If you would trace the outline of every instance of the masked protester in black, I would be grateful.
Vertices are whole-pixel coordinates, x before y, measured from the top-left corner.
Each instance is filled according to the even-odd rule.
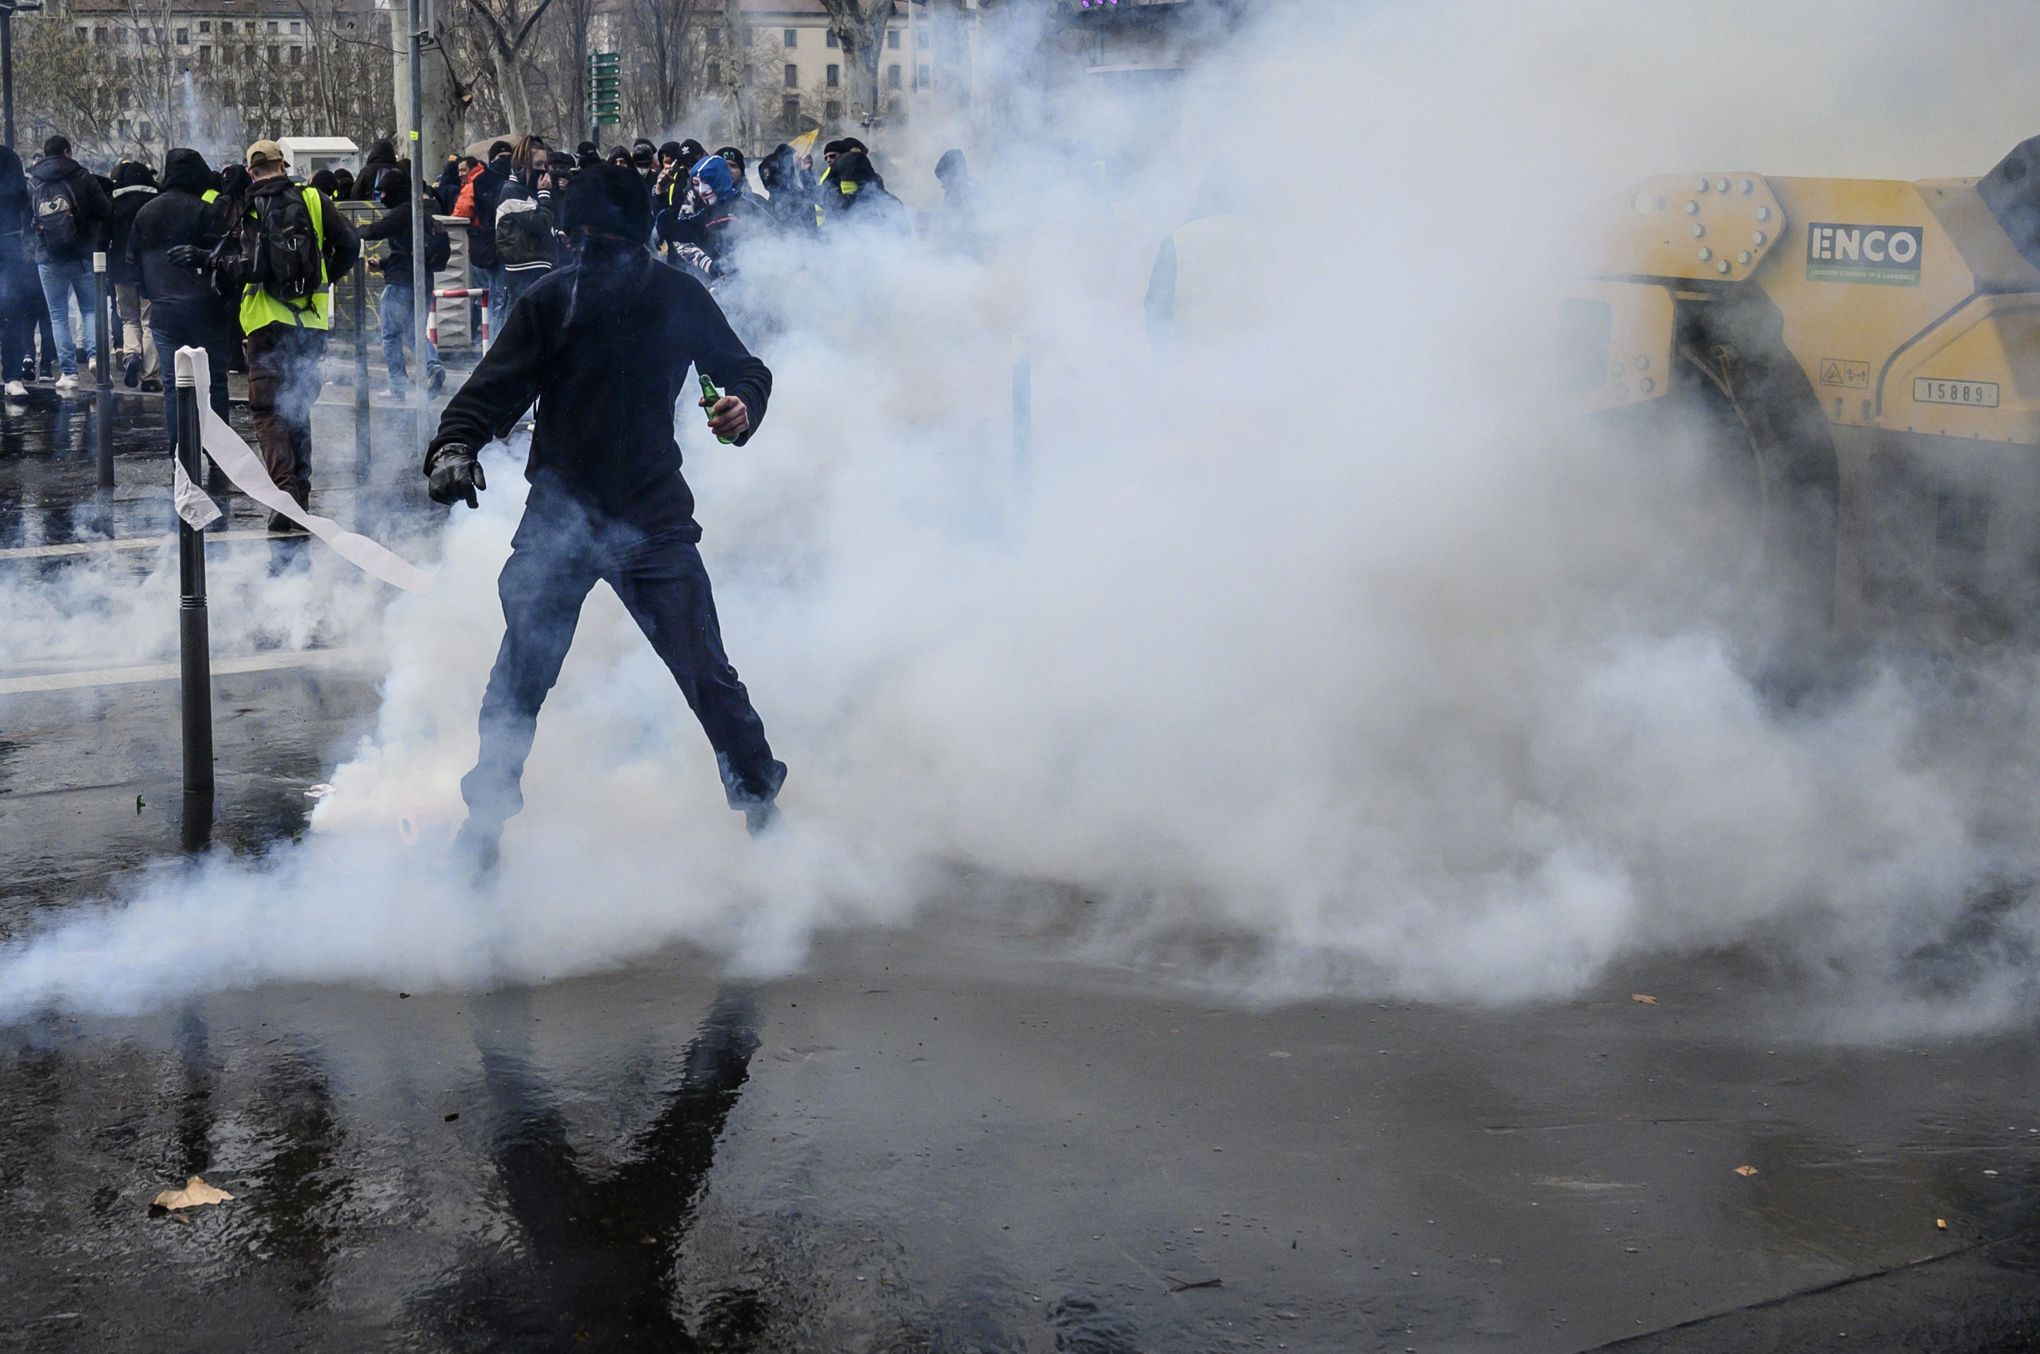
[[[775,229],[787,233],[812,233],[816,227],[815,201],[816,189],[813,178],[802,167],[798,156],[790,145],[781,143],[758,163],[758,180],[769,196],[763,203],[769,220]]]
[[[167,369],[180,347],[204,348],[210,360],[210,403],[223,420],[228,415],[228,368],[236,334],[232,307],[196,268],[223,234],[225,222],[212,187],[213,173],[198,150],[178,147],[167,152],[161,192],[138,210],[129,233],[128,254],[138,272],[141,293],[149,302],[149,323],[158,353]],[[175,442],[175,380],[164,380],[163,399],[166,437]]]
[[[7,399],[25,398],[24,368],[31,360],[38,317],[45,313],[45,305],[35,265],[30,261],[28,238],[32,214],[30,194],[22,160],[12,148],[0,144],[0,380],[4,380]]]
[[[481,707],[479,761],[461,783],[470,818],[460,834],[464,855],[485,870],[492,866],[502,824],[522,807],[520,783],[542,701],[559,676],[586,595],[598,580],[609,582],[669,668],[715,751],[727,798],[755,834],[769,825],[786,767],[773,758],[761,722],[723,648],[708,576],[696,547],[701,535],[674,434],[674,411],[693,365],[727,391],[711,410],[710,432],[744,445],[764,413],[772,375],[735,335],[707,290],[691,276],[660,265],[646,248],[650,203],[636,171],[604,164],[579,173],[562,198],[562,225],[575,247],[576,261],[540,279],[512,312],[503,333],[447,408],[424,461],[434,501],[475,503],[486,484],[475,449],[509,432],[536,398],[536,424],[525,473],[531,489],[498,587],[507,626]]]

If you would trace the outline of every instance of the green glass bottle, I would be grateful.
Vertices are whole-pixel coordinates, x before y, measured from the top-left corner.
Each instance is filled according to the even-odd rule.
[[[715,404],[721,397],[721,393],[707,373],[700,373],[699,378],[701,391],[704,403],[704,414],[706,418]],[[732,445],[735,439],[728,437],[718,437],[719,444]]]

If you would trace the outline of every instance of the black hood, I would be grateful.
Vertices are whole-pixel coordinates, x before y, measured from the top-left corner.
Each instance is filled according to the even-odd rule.
[[[136,161],[124,161],[117,167],[113,180],[113,187],[118,188],[138,186],[157,187],[154,172],[147,164]]]
[[[30,172],[31,176],[40,182],[53,183],[69,179],[85,177],[87,172],[78,162],[67,155],[47,157],[37,163]]]
[[[16,210],[25,208],[28,198],[24,167],[20,157],[11,147],[0,145],[0,221],[12,221]]]
[[[883,190],[884,184],[866,153],[860,150],[852,150],[839,155],[831,168],[831,179],[837,183],[850,182],[862,185],[870,184]]]
[[[162,186],[166,190],[175,190],[201,195],[213,187],[214,179],[213,173],[200,151],[190,148],[177,148],[169,151],[166,157]]]

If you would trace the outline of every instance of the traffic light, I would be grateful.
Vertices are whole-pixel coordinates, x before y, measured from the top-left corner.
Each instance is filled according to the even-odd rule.
[[[615,52],[596,52],[590,54],[588,61],[588,107],[589,121],[597,133],[603,125],[620,125],[620,54]]]

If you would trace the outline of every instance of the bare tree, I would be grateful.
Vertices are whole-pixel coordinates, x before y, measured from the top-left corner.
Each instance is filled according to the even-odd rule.
[[[706,75],[705,43],[694,22],[699,0],[627,0],[623,14],[626,23],[624,47],[638,56],[631,71],[630,106],[639,124],[659,131],[676,124]]]
[[[829,17],[829,28],[834,33],[843,52],[851,77],[849,89],[851,114],[868,122],[880,113],[879,68],[887,29],[893,16],[894,0],[819,0]]]
[[[467,0],[467,8],[478,20],[495,78],[498,97],[510,132],[522,134],[532,131],[532,112],[523,66],[526,50],[553,0]]]

